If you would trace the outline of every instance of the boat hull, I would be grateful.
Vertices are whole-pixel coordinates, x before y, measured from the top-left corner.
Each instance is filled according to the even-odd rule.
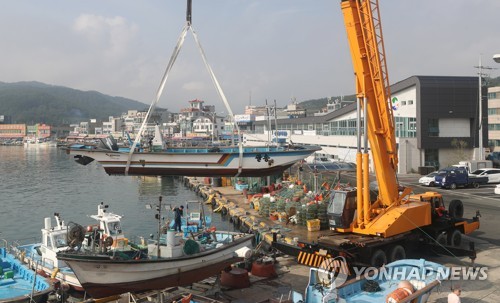
[[[243,260],[235,255],[235,251],[244,247],[251,247],[253,235],[246,235],[220,247],[191,255],[168,258],[158,258],[134,260],[113,260],[106,256],[92,256],[76,253],[58,253],[58,258],[65,261],[73,270],[84,289],[94,298],[99,298],[129,292],[136,292],[162,289],[168,287],[181,286],[190,284],[218,274],[224,269],[234,263]]]
[[[230,176],[253,177],[270,175],[280,173],[317,151],[321,148],[316,146],[296,148],[269,148],[263,147],[247,148],[243,151],[241,161],[238,149],[224,149],[214,152],[209,149],[170,149],[163,152],[136,152],[131,155],[127,152],[90,148],[82,146],[68,148],[68,153],[74,156],[77,162],[84,165],[89,164],[93,159],[103,166],[106,172],[111,175],[122,175],[126,174],[127,163],[130,156],[130,162],[128,170],[128,175],[147,175],[156,176],[160,175],[187,176]]]
[[[129,292],[140,292],[148,290],[154,290],[186,285],[188,285],[219,274],[224,268],[231,266],[231,264],[241,261],[241,257],[234,258],[223,260],[205,267],[201,270],[198,268],[186,271],[179,268],[178,272],[166,275],[167,276],[144,280],[136,280],[127,282],[111,283],[105,283],[83,282],[82,285],[86,292],[94,298],[101,298]]]

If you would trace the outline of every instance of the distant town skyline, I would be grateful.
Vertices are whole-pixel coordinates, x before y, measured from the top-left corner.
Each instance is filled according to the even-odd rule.
[[[105,94],[133,99],[150,105],[185,21],[186,1],[171,0],[161,1],[154,0],[137,2],[129,0],[52,2],[5,0],[0,15],[0,36],[3,42],[0,51],[0,82],[36,81],[83,90],[95,90]],[[242,113],[245,104],[262,105],[266,99],[283,107],[294,99],[298,101],[353,94],[355,90],[350,56],[339,1],[318,0],[313,2],[293,0],[263,1],[222,0],[206,1],[193,0],[193,26],[198,34],[208,60],[225,93],[234,113]],[[391,85],[413,75],[477,76],[480,54],[483,66],[500,67],[491,57],[499,52],[498,37],[500,1],[491,0],[469,1],[380,1],[380,8]],[[185,105],[178,100],[202,99],[222,110],[223,105],[204,65],[192,36],[189,32],[184,46],[173,68],[158,106],[177,112]],[[499,77],[500,71],[489,70],[491,77]]]

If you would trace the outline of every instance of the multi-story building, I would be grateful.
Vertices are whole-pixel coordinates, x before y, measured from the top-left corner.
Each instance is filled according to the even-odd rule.
[[[477,77],[416,76],[412,76],[391,86],[391,97],[390,104],[393,109],[397,146],[398,144],[399,173],[417,172],[419,167],[430,166],[439,168],[477,157],[477,149],[479,145],[478,117],[479,89]],[[271,121],[271,130],[286,130],[290,139],[295,143],[322,145],[323,151],[337,159],[354,162],[357,147],[356,132],[357,134],[356,103],[352,103],[325,115],[295,119],[277,120],[278,126],[274,126],[274,121]],[[255,134],[244,139],[248,142],[267,139],[268,121],[255,121]],[[482,105],[482,116],[486,117],[487,110],[486,97]],[[484,142],[488,142],[488,133],[483,126],[482,138]]]
[[[500,87],[499,86],[495,87],[490,87],[487,94],[488,100],[488,136],[489,138],[488,145],[491,151],[500,151]]]
[[[0,139],[13,139],[24,138],[26,135],[27,128],[26,124],[0,124]]]

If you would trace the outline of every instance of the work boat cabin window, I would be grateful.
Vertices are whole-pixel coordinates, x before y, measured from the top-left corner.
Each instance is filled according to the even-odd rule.
[[[114,236],[112,235],[117,235],[122,233],[121,225],[120,222],[109,222],[107,226],[108,226],[108,234]]]
[[[55,234],[54,236],[53,234],[52,241],[53,241],[52,246],[56,248],[66,247],[67,246],[66,235],[64,234]]]
[[[346,193],[344,192],[334,192],[334,194],[330,203],[329,204],[328,209],[328,213],[339,214],[341,215],[343,212],[346,199]]]

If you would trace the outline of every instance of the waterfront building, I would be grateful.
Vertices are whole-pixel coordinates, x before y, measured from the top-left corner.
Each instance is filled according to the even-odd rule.
[[[442,168],[457,163],[461,160],[472,160],[479,146],[478,119],[478,106],[479,94],[477,77],[425,76],[413,76],[391,86],[391,105],[393,109],[396,140],[398,147],[398,173],[416,173],[424,167]],[[335,159],[351,162],[355,162],[357,139],[356,102],[348,103],[325,115],[293,119],[277,119],[277,127],[274,121],[255,121],[255,134],[245,134],[244,140],[248,143],[266,141],[270,137],[267,132],[284,131],[293,143],[322,145],[323,152]],[[483,117],[486,117],[487,109],[486,99],[483,99]],[[483,142],[488,142],[488,133],[483,126]]]
[[[0,124],[0,139],[23,139],[26,135],[27,128],[26,124]]]

